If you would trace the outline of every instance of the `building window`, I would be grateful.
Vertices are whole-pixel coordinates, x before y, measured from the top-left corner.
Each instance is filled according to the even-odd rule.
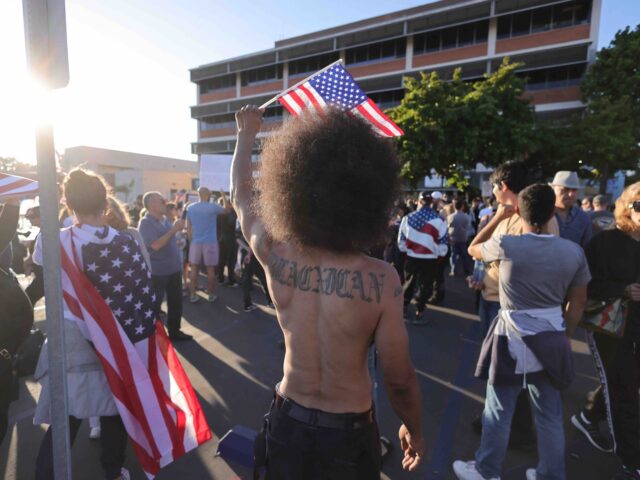
[[[526,80],[526,90],[531,91],[570,87],[580,85],[586,71],[586,63],[582,63],[566,66],[554,67],[523,72],[519,72],[518,75]]]
[[[516,14],[512,16],[511,35],[514,36],[527,35],[531,33],[531,12],[522,12]]]
[[[375,102],[380,108],[380,109],[385,110],[399,105],[403,98],[405,93],[403,89],[388,91],[380,92],[375,92],[368,94],[369,98]]]
[[[419,54],[428,53],[446,49],[461,47],[486,42],[488,35],[488,21],[480,21],[482,22],[469,23],[457,26],[418,34],[414,35],[414,53]]]
[[[441,31],[441,48],[443,49],[456,48],[457,44],[457,28],[456,27],[452,28],[448,28]]]
[[[551,29],[552,21],[551,23],[552,15],[552,7],[547,7],[532,11],[532,22],[531,29],[532,33],[536,33],[549,30]]]
[[[272,65],[251,70],[243,71],[241,75],[241,85],[244,86],[254,85],[272,82],[279,79],[282,79],[282,73],[283,69],[281,63],[276,65]]]
[[[263,119],[265,123],[276,122],[281,122],[283,119],[283,107],[279,105],[274,105],[276,106],[271,106],[266,109],[263,115]]]
[[[206,131],[227,128],[234,128],[236,124],[235,123],[235,119],[233,114],[224,114],[226,115],[221,115],[206,117],[200,120],[200,131]]]
[[[498,19],[497,38],[501,39],[541,32],[553,29],[568,27],[586,23],[590,21],[591,4],[591,0],[573,0],[575,1],[560,4],[552,7],[544,7],[499,17]]]
[[[310,74],[320,70],[340,58],[338,52],[333,53],[289,61],[289,76],[295,76],[299,75]]]
[[[204,94],[213,91],[235,87],[236,81],[236,74],[226,75],[205,80],[199,83],[200,87],[200,94]]]
[[[353,64],[375,62],[395,58],[399,58],[404,57],[406,49],[406,38],[401,38],[358,47],[346,50],[346,64]]]

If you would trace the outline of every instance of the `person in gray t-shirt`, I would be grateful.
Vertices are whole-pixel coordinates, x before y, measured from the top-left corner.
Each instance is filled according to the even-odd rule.
[[[457,478],[499,478],[509,439],[512,418],[518,396],[525,388],[531,398],[537,432],[539,459],[538,468],[526,470],[526,478],[565,479],[563,413],[560,389],[570,384],[574,375],[571,348],[568,338],[580,319],[586,302],[586,289],[591,277],[582,247],[570,241],[548,234],[548,224],[554,216],[555,194],[549,186],[538,184],[523,189],[518,196],[518,211],[523,223],[523,234],[518,236],[504,235],[470,247],[469,252],[474,258],[488,262],[499,260],[499,285],[500,311],[483,343],[475,376],[488,380],[485,406],[482,418],[482,439],[474,461],[466,462],[458,460],[452,465]]]
[[[499,278],[499,292],[501,309],[517,310],[547,308],[561,306],[564,302],[566,293],[571,287],[587,285],[591,277],[583,250],[578,244],[553,235],[526,233],[522,235],[493,237],[482,245],[482,257],[485,262],[500,261]]]
[[[470,270],[467,252],[467,243],[469,230],[471,229],[471,222],[469,217],[463,210],[464,202],[459,199],[454,202],[455,212],[447,217],[449,240],[451,245],[450,268],[450,275],[454,276],[457,263],[461,260],[465,275],[468,275]]]

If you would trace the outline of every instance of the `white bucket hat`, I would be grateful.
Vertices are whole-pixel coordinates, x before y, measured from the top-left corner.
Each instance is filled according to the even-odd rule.
[[[571,189],[578,189],[582,188],[577,173],[572,171],[557,171],[550,185],[553,186],[560,186]]]

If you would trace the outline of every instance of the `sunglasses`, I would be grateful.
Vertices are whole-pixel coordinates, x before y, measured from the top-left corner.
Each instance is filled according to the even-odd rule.
[[[640,200],[637,200],[632,203],[628,205],[628,208],[633,209],[636,213],[640,213]]]

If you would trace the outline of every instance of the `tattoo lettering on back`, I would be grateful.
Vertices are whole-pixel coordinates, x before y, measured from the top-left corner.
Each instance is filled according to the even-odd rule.
[[[295,261],[286,259],[271,253],[267,261],[272,278],[280,284],[295,288],[301,291],[308,291],[323,295],[335,295],[341,298],[352,299],[356,298],[369,303],[374,301],[379,304],[381,300],[385,275],[371,272],[362,272],[358,270],[341,269],[329,267],[322,268],[318,266],[300,265]]]

